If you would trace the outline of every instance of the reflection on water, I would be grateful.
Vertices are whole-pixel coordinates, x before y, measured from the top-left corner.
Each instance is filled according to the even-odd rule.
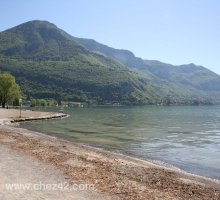
[[[99,147],[101,147],[147,159],[157,159],[172,164],[190,172],[211,177],[220,179],[220,106],[184,106],[174,107],[146,106],[145,107],[89,108],[69,108],[63,110],[72,117],[60,120],[39,121],[30,122],[20,125],[25,128],[33,130],[68,138],[70,140],[76,141]]]

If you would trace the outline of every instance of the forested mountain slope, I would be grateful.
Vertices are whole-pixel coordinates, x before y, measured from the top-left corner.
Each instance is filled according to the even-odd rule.
[[[15,76],[19,85],[20,85],[24,95],[33,98],[51,98],[59,100],[77,101],[102,104],[109,103],[136,104],[200,104],[219,103],[220,80],[219,76],[205,68],[191,64],[190,65],[174,66],[162,63],[158,61],[150,61],[135,57],[130,51],[114,49],[91,40],[75,38],[47,21],[34,20],[20,25],[2,32],[0,32],[0,71],[5,71],[9,72]]]

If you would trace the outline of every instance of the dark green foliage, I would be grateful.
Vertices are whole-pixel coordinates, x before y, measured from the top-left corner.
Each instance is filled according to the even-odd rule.
[[[160,95],[162,99],[163,103],[167,101],[168,96],[169,96],[171,104],[195,104],[192,102],[198,101],[198,104],[216,103],[220,103],[220,76],[205,68],[201,66],[197,66],[193,64],[183,65],[179,66],[175,66],[157,61],[151,60],[144,60],[135,56],[132,52],[125,50],[121,50],[115,49],[99,43],[93,40],[89,39],[78,38],[72,37],[83,45],[91,51],[107,56],[129,67],[130,68],[135,69],[142,73],[144,77],[148,79],[154,85],[162,90],[164,94]]]
[[[136,104],[148,102],[148,96],[147,91],[152,89],[145,86],[146,79],[141,77],[138,73],[128,69],[121,64],[105,56],[93,53],[88,50],[75,41],[65,36],[64,32],[60,30],[54,25],[47,22],[37,21],[32,21],[0,33],[0,71],[8,71],[17,77],[17,81],[21,86],[23,92],[30,97],[39,99],[46,98],[56,99],[58,103],[62,100],[76,101],[92,103],[112,103],[116,102]]]
[[[70,40],[61,34],[59,29],[54,25],[50,23],[42,21],[31,21],[18,26],[0,33],[0,54],[3,55],[13,57],[19,59],[29,59],[38,61],[49,60],[68,60],[72,58],[80,56],[81,54],[85,54],[89,52],[84,48],[76,41]]]
[[[17,97],[15,97],[12,103],[13,106],[19,106],[20,105],[19,100],[19,98]]]
[[[47,106],[56,106],[57,104],[57,102],[55,100],[51,99],[31,99],[30,104],[31,107],[40,106],[42,107]]]
[[[31,21],[0,33],[0,71],[7,71],[14,75],[21,88],[23,93],[30,99],[54,99],[60,105],[61,101],[82,102],[86,102],[90,104],[118,103],[127,104],[191,104],[195,102],[199,104],[206,103],[216,103],[219,99],[219,76],[203,68],[195,66],[184,66],[176,67],[155,61],[145,61],[136,57],[129,51],[114,49],[91,40],[79,39],[72,37],[49,22],[41,21]],[[44,105],[48,102],[39,102],[32,100],[33,105]],[[210,99],[210,89],[213,92]]]
[[[25,61],[17,61],[16,59],[0,58],[0,70],[5,71],[9,71],[16,77],[18,82],[21,85],[23,93],[28,94],[32,97],[41,99],[42,98],[50,98],[58,100],[56,101],[65,100],[93,103],[122,102],[127,102],[137,104],[148,99],[141,93],[151,89],[150,84],[147,88],[144,82],[133,72],[120,67],[113,68],[91,64],[88,66],[83,64],[75,64],[71,61],[45,61],[41,62]]]

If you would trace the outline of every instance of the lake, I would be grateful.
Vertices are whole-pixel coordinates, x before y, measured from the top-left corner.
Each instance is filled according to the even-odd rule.
[[[128,155],[131,155],[143,159],[148,159],[161,161],[175,166],[188,172],[213,178],[220,179],[220,106],[142,106],[137,106],[133,107],[103,107],[81,108],[64,108],[64,112],[70,114],[69,118],[54,120],[28,122],[20,124],[20,127],[57,136],[66,138],[70,140]],[[47,111],[59,111],[54,109],[40,109]]]

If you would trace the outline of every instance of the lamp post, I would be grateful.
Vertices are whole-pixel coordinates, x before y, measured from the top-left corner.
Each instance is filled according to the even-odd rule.
[[[20,119],[21,117],[21,113],[22,103],[22,99],[19,99],[20,111]]]

